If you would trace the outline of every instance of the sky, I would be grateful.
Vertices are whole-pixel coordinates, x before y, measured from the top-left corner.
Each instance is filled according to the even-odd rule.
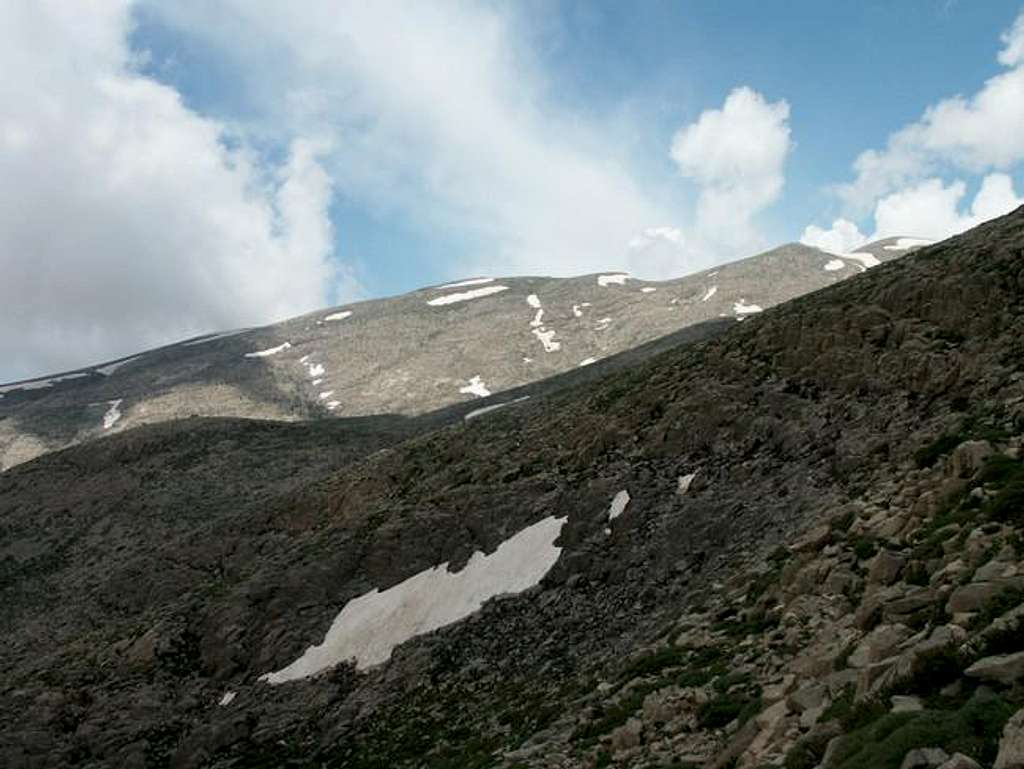
[[[663,0],[376,1],[190,0],[8,0],[0,5],[0,203],[0,382],[90,365],[204,332],[268,323],[318,308],[379,297],[475,275],[570,275],[616,269],[651,279],[676,277],[794,240],[842,253],[885,235],[945,238],[1024,203],[1024,3],[995,0],[864,0],[854,3]]]

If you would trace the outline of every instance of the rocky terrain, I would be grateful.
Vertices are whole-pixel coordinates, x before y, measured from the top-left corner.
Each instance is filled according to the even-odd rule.
[[[146,425],[38,458],[0,473],[0,764],[13,767],[619,767],[956,768],[1024,765],[1024,208],[967,233],[777,306],[582,376],[579,370],[521,402],[467,420],[461,411],[280,423],[207,418]]]
[[[0,386],[0,471],[49,451],[137,426],[193,416],[257,418],[283,421],[385,414],[419,415],[458,403],[483,400],[473,408],[489,405],[488,395],[521,387],[637,347],[688,326],[723,318],[740,320],[783,301],[823,287],[915,249],[920,241],[893,237],[864,247],[855,254],[836,255],[794,244],[678,280],[654,283],[615,273],[567,279],[537,278],[474,278],[393,298],[337,307],[265,327],[215,333],[88,368]]]

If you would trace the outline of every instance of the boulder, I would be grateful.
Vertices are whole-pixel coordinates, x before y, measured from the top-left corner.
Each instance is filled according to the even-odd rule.
[[[1000,742],[997,757],[992,769],[1024,769],[1024,709],[1021,709],[1013,716],[1008,721],[1004,728]]]
[[[849,667],[860,669],[890,657],[896,654],[899,646],[911,636],[913,632],[906,626],[901,624],[879,625],[862,639],[848,660]]]
[[[806,552],[817,552],[823,548],[831,539],[832,533],[831,527],[827,524],[822,524],[813,528],[795,542],[789,547],[790,551],[795,553]]]
[[[922,711],[924,708],[923,704],[919,697],[903,695],[895,695],[890,698],[891,704],[891,713],[902,713]]]
[[[614,730],[611,735],[611,746],[614,751],[618,751],[636,747],[640,744],[643,731],[643,723],[639,718],[631,717],[626,723]]]
[[[887,550],[882,550],[873,558],[869,567],[867,576],[869,584],[890,585],[895,582],[906,563],[906,557]]]
[[[929,748],[920,748],[909,751],[904,758],[899,769],[936,769],[949,759],[949,754],[941,748],[933,747]]]
[[[974,582],[958,588],[951,594],[946,606],[946,613],[953,614],[978,611],[1006,588],[997,582]]]
[[[968,676],[984,680],[997,682],[1006,685],[1011,685],[1024,677],[1024,652],[1018,652],[1013,654],[992,656],[983,658],[971,665],[964,673]]]
[[[938,769],[981,769],[981,765],[973,759],[961,753],[954,753],[952,757],[938,767]]]
[[[950,455],[947,468],[950,475],[955,478],[968,478],[974,475],[984,464],[985,460],[995,452],[992,446],[988,441],[980,440],[972,440],[959,444]]]

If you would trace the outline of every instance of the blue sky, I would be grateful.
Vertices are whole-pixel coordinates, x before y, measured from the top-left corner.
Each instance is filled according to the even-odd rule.
[[[0,294],[10,311],[0,343],[9,378],[84,363],[215,328],[262,323],[329,304],[388,295],[473,274],[575,274],[615,268],[652,278],[673,277],[796,239],[839,252],[888,234],[943,238],[1020,204],[1024,184],[1024,18],[1021,0],[820,3],[522,0],[518,2],[338,2],[97,0],[89,4],[45,4],[16,0],[0,10],[0,66],[29,76],[3,83],[0,135],[0,259],[8,279]]]
[[[690,219],[696,193],[668,156],[672,134],[721,102],[734,87],[747,85],[772,102],[783,98],[789,105],[792,148],[786,163],[784,192],[757,214],[761,247],[798,239],[808,223],[827,224],[844,209],[829,187],[849,180],[851,163],[864,149],[883,146],[890,133],[917,119],[928,105],[956,94],[971,94],[1003,69],[995,59],[1001,33],[1009,27],[1020,9],[1019,2],[966,3],[937,0],[844,3],[790,2],[783,6],[754,2],[542,2],[502,5],[516,29],[518,52],[542,73],[547,99],[585,122],[622,121],[630,136],[630,169],[678,212],[677,225]],[[407,211],[360,199],[358,193],[337,188],[330,214],[335,227],[337,258],[356,266],[360,283],[368,296],[388,295],[456,276],[466,255],[486,248],[472,232],[411,220]],[[191,108],[224,120],[273,124],[275,117],[251,79],[238,71],[251,60],[237,60],[230,48],[187,27],[170,23],[159,7],[138,10],[132,45],[151,54],[145,72],[177,89]],[[715,250],[714,259],[744,256],[741,250]],[[263,149],[284,152],[281,143]],[[486,265],[502,271],[500,260]],[[969,178],[972,191],[979,179]]]

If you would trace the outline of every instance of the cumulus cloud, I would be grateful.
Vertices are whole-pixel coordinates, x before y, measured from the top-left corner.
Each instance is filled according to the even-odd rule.
[[[491,3],[338,2],[334,0],[309,0],[298,14],[289,5],[269,0],[227,0],[214,10],[207,2],[152,3],[159,20],[180,35],[200,37],[227,58],[273,118],[311,132],[331,134],[336,140],[327,163],[340,192],[361,204],[401,215],[432,237],[458,236],[470,255],[456,269],[467,272],[571,274],[627,266],[630,240],[644,229],[676,219],[669,207],[652,197],[630,172],[621,141],[596,120],[580,118],[548,97],[548,86],[513,12]],[[687,268],[682,257],[670,267],[675,274]]]
[[[843,218],[835,220],[828,230],[815,225],[806,227],[800,240],[803,244],[821,249],[826,252],[839,254],[852,252],[869,241],[868,238],[862,234],[855,223]]]
[[[969,208],[961,211],[961,202],[967,192],[965,182],[958,180],[945,185],[939,178],[931,178],[879,200],[875,210],[876,233],[872,239],[900,235],[906,235],[938,240],[957,234],[988,220],[1007,213],[1024,203],[1014,192],[1012,180],[1007,174],[995,173],[985,177]]]
[[[175,90],[138,74],[127,40],[131,22],[129,5],[112,0],[84,3],[14,1],[0,5],[0,67],[19,76],[0,79],[0,288],[5,323],[0,328],[0,379],[12,379],[91,363],[199,332],[265,322],[324,305],[336,277],[330,262],[333,234],[326,214],[333,188],[318,159],[327,147],[301,137],[290,142],[287,159],[279,168],[267,168],[224,125],[188,110]],[[350,281],[341,292],[355,290]]]
[[[1004,46],[998,55],[999,62],[1010,69],[988,80],[978,92],[969,97],[957,95],[928,107],[918,121],[904,127],[890,136],[884,149],[873,149],[863,152],[854,163],[856,177],[851,183],[839,186],[838,192],[854,214],[863,214],[885,195],[944,169],[952,168],[978,173],[994,170],[1007,170],[1024,159],[1024,67],[1024,11],[1002,38]]]
[[[785,101],[769,102],[760,94],[748,87],[739,87],[730,92],[721,108],[705,110],[696,122],[680,130],[673,139],[670,153],[682,175],[694,181],[700,188],[697,211],[697,225],[700,235],[715,244],[736,247],[751,244],[757,240],[753,225],[753,217],[776,200],[783,189],[785,161],[790,150],[789,107]]]

